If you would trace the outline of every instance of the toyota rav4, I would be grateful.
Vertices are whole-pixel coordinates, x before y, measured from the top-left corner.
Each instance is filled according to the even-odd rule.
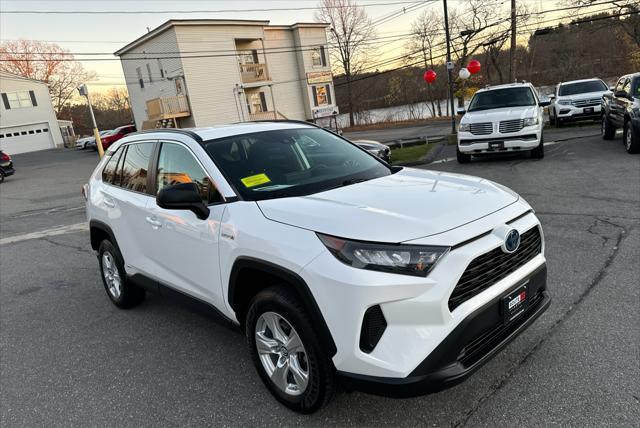
[[[548,106],[549,101],[540,101],[534,87],[529,83],[514,83],[484,88],[476,92],[469,103],[468,110],[459,109],[458,113],[464,115],[459,123],[458,134],[457,161],[461,163],[466,163],[470,161],[472,155],[493,154],[510,152],[529,151],[534,158],[544,158],[543,129],[544,124],[543,115],[543,107]]]
[[[244,124],[193,130],[154,130],[130,135],[111,145],[84,188],[91,244],[97,255],[104,287],[110,300],[120,308],[131,308],[142,302],[147,290],[189,297],[214,309],[240,327],[246,335],[249,352],[263,383],[279,401],[298,412],[314,412],[329,400],[336,386],[396,397],[408,397],[437,391],[462,381],[529,326],[548,306],[543,232],[528,202],[506,187],[481,178],[391,166],[339,136],[309,124],[292,121]]]

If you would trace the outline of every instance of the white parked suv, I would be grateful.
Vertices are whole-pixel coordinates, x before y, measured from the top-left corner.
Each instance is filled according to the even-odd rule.
[[[459,109],[458,113],[464,115],[460,121],[458,132],[457,160],[461,163],[466,163],[470,161],[472,155],[493,154],[524,151],[530,151],[533,158],[544,158],[543,129],[544,124],[543,115],[543,107],[549,105],[549,101],[540,101],[535,88],[529,83],[514,83],[510,84],[487,87],[476,92],[469,103],[467,110]]]
[[[298,412],[314,412],[329,400],[339,382],[347,388],[403,398],[437,391],[462,381],[530,325],[548,306],[543,232],[529,204],[508,188],[481,178],[391,166],[339,136],[310,124],[291,121],[243,124],[190,130],[156,130],[131,134],[111,146],[84,187],[92,247],[97,253],[104,285],[111,302],[124,309],[140,304],[147,290],[186,296],[213,308],[239,326],[246,335],[250,354],[263,382],[278,400]]]
[[[588,119],[600,120],[601,114],[601,103],[603,95],[610,92],[608,87],[601,79],[593,78],[559,83],[556,87],[554,94],[550,94],[551,104],[549,108],[549,115],[550,123],[560,127],[565,122]]]

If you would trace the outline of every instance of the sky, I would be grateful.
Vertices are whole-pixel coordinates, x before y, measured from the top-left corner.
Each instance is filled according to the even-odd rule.
[[[0,0],[0,40],[30,39],[54,42],[71,52],[105,52],[106,61],[83,61],[85,68],[97,73],[97,80],[88,83],[91,90],[102,91],[116,85],[124,85],[124,79],[120,63],[111,53],[169,19],[225,18],[270,20],[272,24],[291,24],[295,22],[314,22],[314,10],[290,10],[246,11],[252,9],[263,9],[312,8],[318,5],[318,0],[261,0],[257,1],[201,0],[64,0]],[[400,35],[408,32],[412,21],[424,10],[433,9],[441,13],[443,3],[439,0],[433,0],[411,11],[404,13],[377,26],[378,37]],[[373,21],[422,2],[402,0],[358,0]],[[171,13],[64,14],[15,14],[8,11],[108,11],[112,12],[127,11],[151,12],[156,11],[176,11]],[[395,57],[401,52],[404,40],[390,42],[379,47],[376,60]],[[549,10],[557,7],[562,0],[517,0],[525,2],[538,10]],[[504,8],[502,13],[496,13],[496,20],[507,16],[508,0],[486,0],[496,4],[497,9]],[[464,0],[449,0],[449,8],[459,7]],[[226,12],[186,13],[177,12],[198,10],[217,11],[222,10]],[[544,18],[557,17],[558,13],[543,16]]]

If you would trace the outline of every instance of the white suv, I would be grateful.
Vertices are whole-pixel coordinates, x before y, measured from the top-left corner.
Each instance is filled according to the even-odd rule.
[[[606,84],[600,79],[595,78],[593,79],[588,79],[563,82],[557,85],[554,94],[550,94],[549,97],[552,101],[549,110],[549,118],[551,124],[561,127],[564,122],[587,119],[600,120],[601,114],[601,102],[603,95],[610,92]]]
[[[157,130],[129,135],[109,148],[84,189],[92,249],[96,250],[108,298],[122,309],[140,304],[147,289],[190,297],[219,311],[246,332],[251,357],[264,383],[279,401],[299,412],[313,412],[327,402],[340,381],[346,388],[399,397],[412,396],[437,391],[462,381],[532,323],[549,305],[542,229],[529,204],[512,191],[487,179],[391,166],[335,134],[302,122],[269,122],[189,130]]]
[[[543,131],[543,107],[549,105],[548,101],[540,101],[535,88],[529,83],[514,83],[484,88],[477,91],[472,98],[466,111],[462,109],[457,110],[459,114],[464,114],[460,122],[458,130],[458,137],[457,158],[460,163],[466,163],[470,161],[472,155],[491,154],[524,151],[530,151],[533,158],[544,158]]]

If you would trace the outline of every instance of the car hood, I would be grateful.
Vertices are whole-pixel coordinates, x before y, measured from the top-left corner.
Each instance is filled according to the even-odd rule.
[[[513,119],[519,119],[536,116],[538,113],[538,106],[521,106],[519,107],[511,107],[467,112],[464,116],[461,122],[466,123],[495,122]]]
[[[481,218],[502,209],[518,200],[518,195],[502,186],[482,178],[406,168],[392,175],[307,196],[258,201],[258,205],[267,219],[322,233],[351,239],[395,243],[416,239],[444,232]]]

